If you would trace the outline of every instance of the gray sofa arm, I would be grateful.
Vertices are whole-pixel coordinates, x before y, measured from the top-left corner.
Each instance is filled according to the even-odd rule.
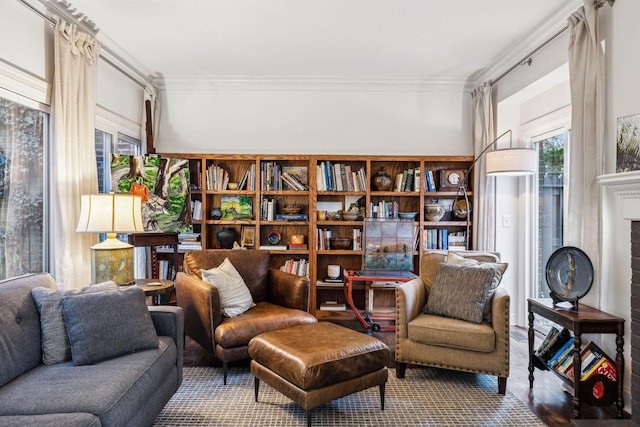
[[[183,376],[183,361],[184,339],[184,313],[182,307],[170,306],[149,306],[149,311],[157,333],[160,336],[167,336],[172,338],[176,344],[177,352],[178,386],[181,384]]]

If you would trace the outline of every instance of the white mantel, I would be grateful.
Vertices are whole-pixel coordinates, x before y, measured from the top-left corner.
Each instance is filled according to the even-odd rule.
[[[622,198],[622,217],[627,220],[637,221],[640,220],[640,171],[627,172],[603,175],[598,177],[598,181],[604,188]]]

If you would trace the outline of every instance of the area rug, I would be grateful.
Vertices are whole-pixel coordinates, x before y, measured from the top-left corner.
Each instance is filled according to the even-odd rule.
[[[313,410],[312,426],[531,426],[545,426],[542,422],[532,413],[511,393],[502,396],[497,393],[497,383],[495,377],[428,368],[408,368],[405,379],[396,379],[394,369],[389,370],[389,380],[386,387],[385,411],[380,410],[380,400],[378,386],[325,404]],[[184,382],[156,419],[154,425],[159,426],[306,426],[306,412],[287,398],[264,383],[261,384],[258,403],[254,399],[254,380],[247,366],[230,368],[227,385],[223,385],[222,369],[214,367],[184,367]]]

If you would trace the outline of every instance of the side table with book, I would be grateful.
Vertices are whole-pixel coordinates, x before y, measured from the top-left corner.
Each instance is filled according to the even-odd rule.
[[[595,406],[616,405],[618,419],[624,417],[623,387],[624,369],[623,349],[624,345],[624,319],[609,314],[580,303],[578,310],[553,304],[552,299],[528,299],[529,325],[528,337],[529,343],[529,375],[530,389],[533,385],[535,368],[552,371],[573,389],[573,418],[581,418],[581,403],[587,403]],[[582,333],[616,334],[616,350],[615,361],[593,342],[582,343]],[[536,314],[558,325],[552,327],[540,346],[534,350],[534,318]]]

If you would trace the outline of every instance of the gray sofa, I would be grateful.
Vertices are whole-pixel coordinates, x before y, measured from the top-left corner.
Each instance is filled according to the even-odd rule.
[[[77,367],[73,360],[44,365],[41,338],[40,312],[31,292],[36,286],[56,290],[56,283],[48,273],[28,275],[0,281],[0,426],[149,426],[182,382],[183,342],[183,311],[180,307],[164,306],[149,307],[152,327],[146,314],[149,329],[157,331],[159,346],[141,350]]]

